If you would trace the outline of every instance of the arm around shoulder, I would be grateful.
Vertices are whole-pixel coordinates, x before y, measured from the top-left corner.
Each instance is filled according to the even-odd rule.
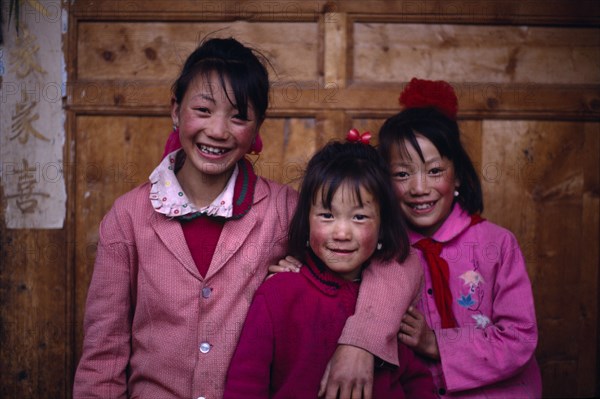
[[[403,263],[391,262],[373,262],[363,273],[363,278],[356,307],[355,314],[348,319],[338,343],[352,345],[365,349],[386,362],[398,365],[397,335],[400,327],[402,317],[410,305],[418,296],[423,283],[423,271],[418,256],[412,251]]]

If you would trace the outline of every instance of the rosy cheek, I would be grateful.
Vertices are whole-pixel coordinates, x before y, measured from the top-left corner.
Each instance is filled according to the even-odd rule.
[[[403,196],[405,191],[401,183],[395,183],[394,186],[394,192],[397,198],[399,199]]]

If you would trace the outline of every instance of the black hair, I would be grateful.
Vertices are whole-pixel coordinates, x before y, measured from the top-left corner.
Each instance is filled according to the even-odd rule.
[[[248,119],[248,103],[252,105],[259,121],[264,120],[269,101],[269,82],[268,73],[265,64],[269,62],[257,51],[243,45],[234,38],[213,38],[203,42],[186,60],[179,76],[172,86],[172,92],[176,103],[180,104],[191,82],[200,74],[207,79],[213,71],[218,75],[221,87],[226,94],[226,79],[230,82],[236,101],[228,100],[238,108],[241,118]]]
[[[379,202],[380,216],[379,240],[382,244],[382,249],[375,251],[373,258],[388,260],[395,258],[400,262],[407,258],[409,245],[405,223],[391,185],[391,179],[387,166],[374,147],[360,143],[342,142],[333,141],[327,144],[311,158],[306,168],[300,190],[298,204],[289,228],[288,240],[289,254],[304,261],[306,253],[305,244],[309,237],[309,216],[311,207],[320,200],[325,208],[330,209],[333,198],[337,190],[344,184],[350,184],[360,205],[363,205],[360,193],[361,186]],[[321,198],[316,197],[321,188]]]
[[[409,143],[417,152],[424,163],[425,159],[416,139],[416,135],[420,135],[432,142],[442,157],[446,157],[453,162],[456,178],[460,181],[459,194],[456,200],[471,214],[483,212],[483,200],[481,184],[473,164],[462,144],[460,138],[460,131],[456,121],[449,118],[432,106],[422,108],[409,108],[387,119],[379,131],[379,152],[389,165],[393,146],[397,146],[402,153],[407,153],[405,141]]]

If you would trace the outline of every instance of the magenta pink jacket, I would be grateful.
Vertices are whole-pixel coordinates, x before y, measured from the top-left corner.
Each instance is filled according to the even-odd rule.
[[[424,268],[425,283],[418,307],[424,313],[429,326],[434,329],[439,347],[441,362],[429,362],[430,367],[439,392],[446,398],[541,398],[541,377],[534,354],[538,337],[532,290],[524,259],[516,239],[511,232],[486,220],[470,227],[471,217],[456,204],[448,218],[432,238],[445,244],[441,256],[448,261],[450,271],[449,284],[453,299],[452,308],[458,324],[458,328],[440,329],[441,321],[435,305],[430,274],[423,255],[418,251]],[[414,232],[409,233],[411,245],[424,237]]]
[[[74,398],[199,398],[216,399],[222,396],[227,368],[236,346],[248,308],[256,290],[266,277],[269,265],[277,263],[286,253],[287,231],[297,200],[297,193],[288,187],[259,178],[256,184],[252,208],[240,219],[226,221],[206,278],[200,276],[188,248],[179,222],[154,211],[149,200],[149,184],[145,184],[120,197],[100,225],[98,252],[88,295],[84,325],[85,334],[83,352],[75,377]],[[339,342],[361,347],[391,362],[398,363],[396,340],[400,317],[419,290],[423,272],[414,256],[404,267],[389,267],[373,265],[365,276],[357,306],[357,314],[348,320]],[[398,287],[405,287],[398,296]]]
[[[347,281],[332,273],[321,263],[321,272],[315,264],[316,260],[309,256],[300,273],[281,273],[268,279],[257,291],[248,313],[236,351],[232,359],[227,376],[224,399],[294,399],[317,398],[321,378],[329,361],[337,346],[337,341],[347,318],[354,313],[359,287],[359,282]],[[373,388],[373,397],[377,399],[436,399],[435,388],[428,368],[405,345],[398,345],[399,367],[386,364],[375,369]]]

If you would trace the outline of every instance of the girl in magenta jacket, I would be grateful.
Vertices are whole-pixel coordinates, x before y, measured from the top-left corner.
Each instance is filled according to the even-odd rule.
[[[418,251],[426,276],[420,302],[404,316],[399,339],[427,359],[440,396],[455,398],[536,398],[541,396],[541,377],[534,355],[537,342],[537,329],[532,291],[523,256],[514,235],[507,230],[479,217],[483,209],[481,186],[473,165],[461,144],[456,120],[457,100],[452,88],[448,83],[413,79],[399,98],[405,109],[385,122],[379,133],[380,151],[388,163],[401,209],[408,222],[410,244]]]
[[[373,147],[359,142],[329,143],[311,159],[306,170],[300,193],[299,203],[290,226],[289,245],[291,254],[304,263],[300,273],[281,273],[269,279],[258,289],[251,306],[235,353],[228,371],[224,399],[317,398],[321,379],[330,358],[333,354],[346,319],[354,313],[362,271],[372,259],[389,260],[395,258],[406,259],[409,247],[405,227],[395,200],[386,166]],[[398,345],[399,367],[383,362],[376,368],[372,395],[376,399],[435,398],[434,387],[429,371],[405,345]],[[352,397],[360,398],[363,392],[353,392]]]
[[[149,181],[117,199],[100,225],[97,256],[86,302],[83,353],[76,372],[73,392],[74,398],[196,398],[217,399],[222,397],[226,372],[254,293],[268,273],[268,266],[286,254],[288,226],[297,202],[297,193],[290,188],[257,176],[244,154],[261,150],[259,131],[268,108],[269,84],[267,70],[253,51],[233,39],[212,39],[204,42],[188,57],[173,87],[171,116],[175,129],[175,144],[150,176]],[[380,319],[380,312],[359,311],[346,325],[340,342],[344,357],[353,351],[368,351],[397,362],[393,338],[401,317]],[[378,273],[366,274],[357,309],[378,309],[381,299],[398,289],[389,282],[399,278],[408,289],[393,304],[404,313],[423,274],[415,257],[403,267],[372,266]],[[342,372],[351,381],[356,380],[355,374]]]

